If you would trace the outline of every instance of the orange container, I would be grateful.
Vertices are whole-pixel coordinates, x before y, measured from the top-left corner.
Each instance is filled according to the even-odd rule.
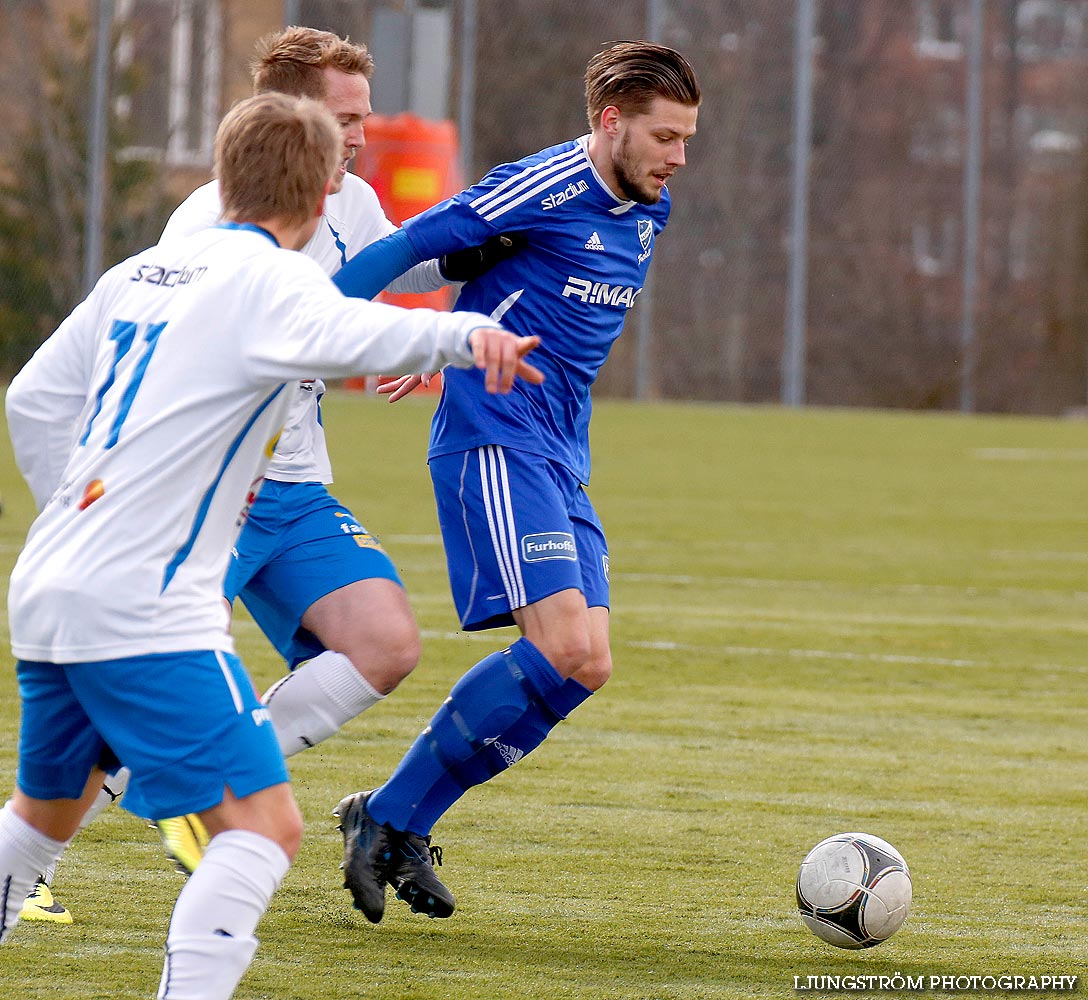
[[[388,218],[398,225],[458,191],[462,187],[458,167],[458,139],[455,125],[449,121],[431,121],[407,112],[393,116],[371,115],[365,125],[366,147],[357,154],[353,170],[373,187]],[[451,288],[421,294],[382,293],[380,300],[408,308],[421,306],[436,309],[449,309],[453,300]],[[345,383],[352,388],[365,388],[366,379],[350,379]],[[438,392],[441,378],[433,380],[429,389],[419,388],[416,392]]]

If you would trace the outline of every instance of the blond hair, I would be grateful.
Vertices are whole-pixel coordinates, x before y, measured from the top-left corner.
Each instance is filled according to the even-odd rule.
[[[321,100],[326,97],[325,69],[332,68],[348,74],[360,74],[369,79],[374,72],[374,63],[366,45],[353,43],[330,32],[304,27],[292,26],[265,36],[258,41],[255,56],[250,65],[255,93],[278,92]]]
[[[666,46],[646,41],[622,41],[614,43],[594,56],[588,64],[585,77],[585,90],[587,102],[587,114],[591,128],[595,128],[604,109],[612,104],[626,114],[646,114],[655,98],[660,97],[687,106],[698,106],[701,100],[701,91],[693,68],[679,52]]]
[[[341,157],[341,133],[331,113],[318,101],[270,92],[243,100],[231,109],[220,124],[215,143],[215,169],[224,217],[233,221],[258,223],[275,220],[291,225],[302,223],[315,215],[327,185],[333,177]]]

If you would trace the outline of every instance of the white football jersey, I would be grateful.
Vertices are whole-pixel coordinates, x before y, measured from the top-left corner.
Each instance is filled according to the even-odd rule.
[[[33,357],[10,385],[5,405],[16,459],[41,508],[10,578],[9,609],[12,649],[18,658],[54,662],[79,662],[194,649],[232,649],[221,588],[231,547],[253,487],[264,473],[289,404],[291,382],[307,372],[334,378],[385,371],[435,370],[445,364],[472,365],[467,336],[475,327],[495,325],[484,316],[401,309],[341,295],[315,261],[277,247],[267,233],[250,226],[222,226],[151,248],[113,268]]]
[[[396,230],[396,226],[387,218],[373,189],[356,174],[345,174],[342,190],[327,197],[322,222],[302,252],[316,261],[330,276],[364,247]],[[318,408],[325,386],[318,378],[307,378],[290,388],[291,406],[275,453],[266,474],[267,478],[289,482],[332,482],[332,471]],[[164,230],[160,243],[187,235],[215,225],[221,213],[218,185],[214,180],[193,192],[173,213]],[[396,292],[429,292],[446,285],[435,261],[428,261],[405,274],[389,290]],[[402,374],[392,371],[381,374]]]

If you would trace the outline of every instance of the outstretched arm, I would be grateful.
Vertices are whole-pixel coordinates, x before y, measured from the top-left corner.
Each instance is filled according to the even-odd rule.
[[[423,259],[413,247],[407,235],[402,229],[367,246],[344,265],[333,277],[333,281],[345,295],[357,298],[372,298],[380,292],[392,281]]]
[[[346,296],[372,298],[405,273],[426,259],[413,245],[404,230],[399,230],[369,245],[353,257],[334,275],[333,280]],[[479,244],[445,253],[439,260],[438,269],[444,279],[459,282],[472,280],[523,249],[527,242],[525,235],[518,232],[495,234]]]
[[[437,260],[427,260],[412,267],[389,284],[387,291],[398,293],[426,293],[446,287],[449,283],[463,283],[477,279],[493,267],[514,255],[528,244],[524,234],[516,232],[497,234],[478,245],[445,253]]]

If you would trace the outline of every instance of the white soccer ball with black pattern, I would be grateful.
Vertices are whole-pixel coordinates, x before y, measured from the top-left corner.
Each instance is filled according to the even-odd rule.
[[[816,936],[835,946],[846,949],[870,948],[886,940],[897,931],[907,917],[912,897],[912,883],[908,867],[902,855],[889,843],[877,837],[862,833],[843,833],[823,840],[810,851],[801,864],[796,887],[797,903],[803,922]]]

